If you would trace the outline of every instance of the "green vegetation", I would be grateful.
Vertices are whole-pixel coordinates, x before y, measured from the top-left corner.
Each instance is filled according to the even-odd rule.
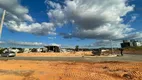
[[[79,46],[77,44],[75,47],[75,51],[79,51]]]
[[[140,47],[133,47],[123,48],[126,50],[142,50],[142,46]]]
[[[18,48],[19,50],[18,54],[19,53],[23,53],[24,51],[24,49],[22,48]]]
[[[4,52],[3,51],[6,49],[1,48],[0,50],[0,54]]]

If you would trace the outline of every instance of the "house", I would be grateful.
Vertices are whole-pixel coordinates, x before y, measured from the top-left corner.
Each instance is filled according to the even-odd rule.
[[[24,48],[23,53],[30,53],[32,51],[28,48]]]
[[[41,48],[42,51],[40,52],[48,52],[48,49],[44,47],[45,48]]]
[[[135,46],[139,47],[142,46],[142,43],[140,42],[135,42]]]
[[[42,52],[42,48],[37,48],[37,52]]]

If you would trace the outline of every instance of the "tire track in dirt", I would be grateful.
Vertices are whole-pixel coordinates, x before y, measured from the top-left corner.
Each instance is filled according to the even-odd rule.
[[[34,72],[33,70],[4,70],[0,69],[0,75],[13,75],[25,77],[21,80],[39,80],[39,79],[33,76]]]

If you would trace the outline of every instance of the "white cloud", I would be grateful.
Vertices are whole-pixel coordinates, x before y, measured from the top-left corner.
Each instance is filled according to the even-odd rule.
[[[43,46],[47,45],[47,44],[39,42],[23,42],[11,41],[0,41],[0,44],[5,44],[18,46]]]
[[[69,35],[64,33],[63,37],[64,36],[66,38],[71,38],[73,37],[82,38],[102,39],[121,39],[131,35],[128,33],[130,33],[134,31],[134,28],[131,28],[130,24],[123,24],[123,20],[124,21],[122,17],[127,15],[127,13],[132,12],[134,7],[134,5],[128,5],[127,0],[89,0],[67,0],[65,1],[65,5],[63,7],[58,3],[53,2],[46,0],[46,1],[48,5],[49,6],[54,8],[48,11],[50,12],[47,13],[51,19],[51,21],[57,25],[63,26],[61,25],[66,24],[71,22],[74,24],[75,28],[75,30],[73,30],[72,34]],[[131,21],[130,19],[130,23],[134,21],[137,18],[134,16],[133,16]]]
[[[126,39],[142,39],[142,32],[134,32],[136,33],[131,33],[124,38]]]
[[[54,24],[50,23],[48,23],[44,22],[40,24],[38,23],[27,24],[26,22],[22,22],[22,23],[18,25],[15,21],[8,21],[8,22],[4,24],[11,30],[19,32],[25,32],[34,34],[39,35],[46,35],[51,34],[55,35],[57,33],[54,32],[55,30]]]
[[[26,14],[24,15],[25,19],[26,20],[32,22],[33,22],[33,20],[31,16]]]
[[[29,11],[28,8],[24,7],[23,6],[19,4],[18,0],[0,0],[0,8],[1,8],[16,16],[22,20],[33,21],[32,17],[29,15],[28,16]]]
[[[56,37],[49,37],[47,38],[51,40],[56,39]]]
[[[120,48],[122,46],[119,44],[123,42],[121,41],[117,41],[103,40],[100,40],[96,41],[96,42],[89,45],[84,46],[86,47],[90,47],[99,48],[103,47],[107,48],[111,48],[111,46],[114,48]]]
[[[0,44],[4,44],[5,42],[4,41],[0,41]]]
[[[132,32],[136,29],[132,28],[131,28],[130,24],[123,24],[123,19],[122,17],[128,15],[126,14],[132,11],[133,11],[134,6],[132,5],[128,5],[127,2],[128,0],[102,0],[76,0],[65,0],[64,5],[59,5],[61,4],[46,0],[45,3],[49,4],[47,5],[53,8],[47,12],[49,13],[47,13],[50,19],[50,22],[41,22],[43,23],[32,22],[34,21],[32,17],[32,16],[29,15],[29,9],[21,5],[18,1],[19,0],[0,0],[0,7],[1,8],[6,10],[8,11],[6,15],[5,23],[8,29],[15,31],[21,32],[25,32],[34,34],[39,35],[43,35],[54,34],[55,36],[56,27],[54,26],[62,26],[65,24],[72,23],[74,26],[72,33],[67,33],[69,34],[64,33],[63,36],[66,38],[72,38],[72,37],[92,39],[118,39],[129,38],[133,35],[142,37],[140,34],[142,34],[141,32],[137,33],[137,32],[132,34]],[[128,21],[131,23],[136,19],[136,16],[132,16],[132,20]],[[0,9],[0,14],[2,13],[2,10]]]
[[[34,22],[33,18],[31,18],[33,17],[29,15],[29,11],[28,8],[25,7],[21,5],[18,1],[19,0],[0,0],[0,14],[2,14],[4,8],[7,12],[6,13],[5,20],[6,21],[4,21],[7,28],[13,31],[22,32],[31,33],[37,35],[46,35],[51,34],[55,35],[56,34],[55,31],[56,28],[55,28],[53,23],[44,22],[40,23]]]
[[[46,45],[46,44],[38,42],[19,42],[12,41],[8,42],[8,43],[16,45],[27,46],[42,46]]]
[[[59,46],[60,48],[61,44],[53,43],[52,43],[48,45],[55,46]]]
[[[137,19],[138,15],[136,14],[132,15],[131,16],[131,20],[126,24],[128,25],[132,23]]]

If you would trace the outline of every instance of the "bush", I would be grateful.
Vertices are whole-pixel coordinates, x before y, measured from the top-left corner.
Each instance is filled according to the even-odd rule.
[[[2,54],[5,49],[0,49],[0,54]]]

